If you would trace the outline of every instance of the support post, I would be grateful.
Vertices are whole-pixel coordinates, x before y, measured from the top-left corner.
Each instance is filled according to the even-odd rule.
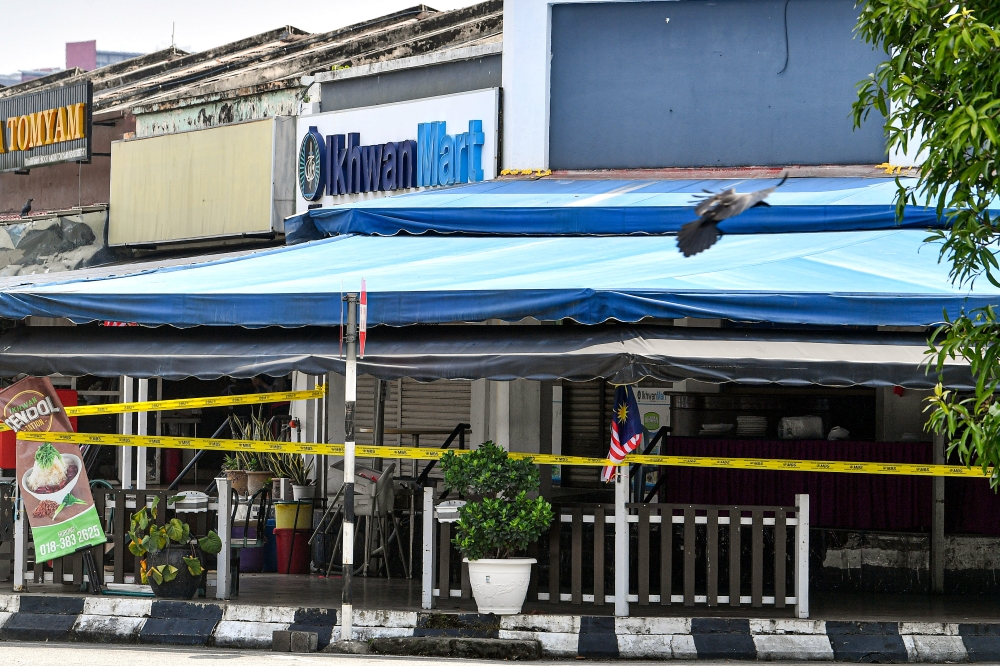
[[[121,458],[121,467],[120,471],[121,477],[122,489],[132,489],[133,485],[132,476],[132,456],[133,448],[128,446],[122,447]],[[131,402],[133,393],[133,378],[124,375],[121,379],[121,388],[122,402]],[[123,435],[129,435],[133,434],[133,414],[129,413],[125,413],[121,415],[122,430],[121,431]]]
[[[944,593],[944,583],[945,519],[945,477],[932,477],[932,495],[933,499],[930,561],[931,575],[931,592],[937,594]],[[945,464],[945,437],[943,433],[934,435],[933,450],[933,464]]]
[[[429,611],[433,606],[433,544],[434,540],[433,527],[433,501],[434,485],[423,487],[422,545],[421,608]]]
[[[232,514],[231,493],[231,481],[224,476],[216,479],[218,494],[218,534],[222,543],[222,547],[217,558],[217,582],[216,599],[230,599],[231,580],[232,572],[230,568],[231,558],[231,531],[230,518]]]
[[[15,518],[14,527],[14,579],[13,592],[28,592],[26,583],[27,549],[28,542],[27,533],[28,526],[20,493],[19,488],[15,494],[14,503]]]
[[[136,488],[140,490],[145,490],[147,486],[147,455],[148,451],[147,447],[137,447],[136,468]],[[148,435],[148,412],[137,412],[137,435]],[[137,402],[144,402],[148,400],[149,392],[149,379],[138,379],[138,393]]]
[[[347,304],[347,329],[344,336],[347,350],[345,369],[345,440],[344,463],[344,512],[342,545],[343,562],[342,621],[341,640],[348,641],[352,639],[353,600],[352,587],[354,543],[353,544],[355,518],[354,511],[355,453],[355,417],[357,386],[357,315],[358,295],[352,293],[345,296]]]
[[[795,617],[805,619],[809,617],[809,521],[810,511],[808,494],[796,494],[795,500],[797,523],[795,529],[795,594],[796,598]]]
[[[629,538],[626,506],[629,494],[629,464],[623,464],[618,467],[615,478],[615,616],[626,618],[629,614],[628,596],[629,580]]]

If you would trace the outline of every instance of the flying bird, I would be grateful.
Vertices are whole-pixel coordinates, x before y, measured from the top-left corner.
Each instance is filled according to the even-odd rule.
[[[25,204],[22,208],[20,212],[21,217],[26,217],[30,212],[32,208],[31,203],[32,205],[33,198],[29,198]]]
[[[770,206],[764,200],[788,179],[787,172],[780,182],[772,187],[746,193],[738,193],[732,188],[716,193],[705,190],[707,195],[694,209],[699,218],[684,225],[677,234],[677,246],[685,257],[690,257],[707,249],[716,243],[719,237],[718,223],[738,215],[753,207]]]

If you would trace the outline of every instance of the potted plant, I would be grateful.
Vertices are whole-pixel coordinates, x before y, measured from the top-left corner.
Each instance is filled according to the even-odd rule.
[[[223,472],[234,488],[240,495],[246,495],[248,479],[247,472],[243,469],[244,463],[238,452],[231,455],[225,455],[222,467]]]
[[[310,471],[312,467],[312,460],[307,464],[301,454],[269,454],[267,462],[276,478],[287,478],[291,480],[294,501],[313,498],[316,488],[308,477]]]
[[[468,496],[469,500],[459,509],[453,541],[468,563],[471,587],[480,613],[519,614],[527,592],[533,558],[522,557],[530,543],[536,541],[553,519],[552,507],[543,497],[530,498],[528,493],[537,492],[539,481],[538,469],[530,459],[511,459],[503,449],[491,442],[486,442],[474,451],[460,455],[450,451],[441,458],[445,488]]]
[[[246,485],[244,494],[252,496],[262,489],[270,480],[272,476],[272,471],[269,467],[265,454],[260,454],[249,452],[238,452],[234,455],[240,460],[241,468],[246,474]],[[231,417],[231,427],[234,438],[245,440],[274,441],[270,426],[260,415],[251,413],[250,418],[244,421],[235,416]]]
[[[221,552],[222,542],[217,533],[212,530],[202,539],[194,539],[191,535],[189,525],[175,518],[163,525],[156,524],[159,498],[154,497],[151,508],[144,506],[132,515],[128,535],[130,542],[128,547],[133,556],[142,557],[140,573],[141,583],[150,585],[157,597],[172,599],[192,599],[198,590],[204,569],[203,554],[216,555]]]

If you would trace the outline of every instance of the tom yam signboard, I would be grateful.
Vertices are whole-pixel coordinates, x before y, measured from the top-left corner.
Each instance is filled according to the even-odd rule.
[[[16,473],[24,511],[31,527],[37,557],[42,560],[54,559],[106,541],[94,503],[79,446],[75,444],[31,442],[17,439]],[[4,423],[16,432],[72,432],[72,426],[55,389],[47,378],[28,377],[0,392],[0,414]]]
[[[88,160],[91,155],[92,85],[89,81],[76,84],[0,99],[0,171],[15,171],[64,162]]]
[[[301,212],[312,205],[329,205],[419,188],[443,186],[494,179],[496,175],[498,138],[497,133],[498,90],[488,89],[370,107],[303,116],[298,119],[297,212]]]

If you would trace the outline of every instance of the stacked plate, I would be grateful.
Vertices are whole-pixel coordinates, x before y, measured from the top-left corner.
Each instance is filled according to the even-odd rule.
[[[700,436],[725,434],[733,430],[733,425],[729,423],[704,423],[701,427]]]
[[[754,416],[737,416],[737,436],[742,437],[762,437],[766,435],[767,431],[767,421],[766,417]]]

